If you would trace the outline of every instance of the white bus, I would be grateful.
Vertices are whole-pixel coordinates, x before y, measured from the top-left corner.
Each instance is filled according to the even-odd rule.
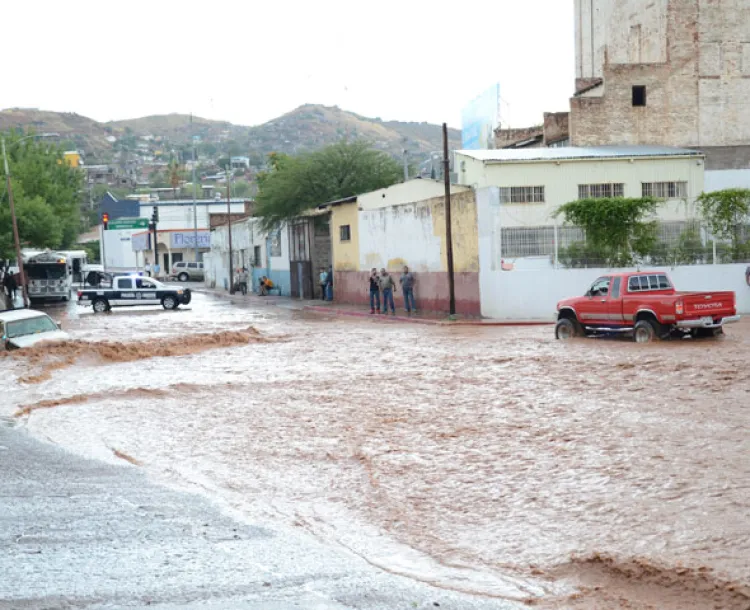
[[[27,279],[29,299],[33,301],[48,300],[60,300],[65,301],[69,300],[72,286],[72,267],[64,253],[60,252],[43,252],[38,254],[34,254],[24,259],[24,271]]]

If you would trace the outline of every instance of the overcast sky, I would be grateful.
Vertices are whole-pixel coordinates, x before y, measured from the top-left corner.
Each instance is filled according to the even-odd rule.
[[[0,108],[26,107],[75,112],[102,121],[176,112],[250,125],[262,123],[307,102],[334,105],[370,117],[460,125],[462,106],[497,81],[501,86],[503,122],[517,127],[540,122],[542,112],[566,110],[574,84],[573,0],[483,0],[441,1],[289,0],[282,1],[228,0],[217,2],[189,0],[5,1],[2,8],[3,83],[0,87]]]

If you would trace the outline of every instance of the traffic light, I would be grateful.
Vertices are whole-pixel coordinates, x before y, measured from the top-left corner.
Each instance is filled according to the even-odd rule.
[[[159,221],[159,208],[156,206],[154,206],[152,216],[152,222],[156,225]]]
[[[109,217],[108,213],[103,213],[101,217],[103,228],[105,230],[109,229],[108,228]]]

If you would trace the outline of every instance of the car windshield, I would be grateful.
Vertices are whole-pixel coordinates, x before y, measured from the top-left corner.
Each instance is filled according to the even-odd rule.
[[[6,323],[7,335],[9,339],[23,336],[55,331],[59,329],[52,319],[45,315],[41,315],[36,317],[14,321]]]

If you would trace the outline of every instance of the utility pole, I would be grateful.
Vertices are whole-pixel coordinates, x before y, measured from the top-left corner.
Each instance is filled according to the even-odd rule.
[[[159,277],[158,276],[159,265],[158,250],[158,231],[159,213],[158,208],[154,204],[153,208],[150,226],[153,228],[153,235],[154,265],[153,269],[155,278]]]
[[[11,179],[4,138],[2,138],[2,152],[4,160],[4,167],[6,178],[10,212],[11,213],[13,234],[20,279],[22,287],[22,294],[24,302],[24,307],[29,307],[29,302],[27,288],[27,284],[25,276],[18,229],[11,183]]]
[[[234,295],[233,255],[232,248],[232,235],[231,212],[230,176],[231,174],[231,161],[227,170],[227,207],[228,235],[229,257],[229,268],[230,280],[229,293]]]
[[[190,117],[190,128],[192,143],[192,175],[193,197],[194,243],[194,258],[196,263],[199,262],[198,254],[197,213],[197,196],[196,173],[196,154],[195,137],[192,126],[193,118],[191,112]]]
[[[443,154],[445,193],[445,211],[446,233],[446,251],[448,274],[449,300],[450,315],[454,316],[456,312],[453,257],[452,236],[451,203],[450,180],[450,163],[448,155],[448,139],[447,124],[443,122]]]
[[[403,160],[404,180],[405,182],[409,180],[408,156],[408,150],[404,149],[403,152]]]

